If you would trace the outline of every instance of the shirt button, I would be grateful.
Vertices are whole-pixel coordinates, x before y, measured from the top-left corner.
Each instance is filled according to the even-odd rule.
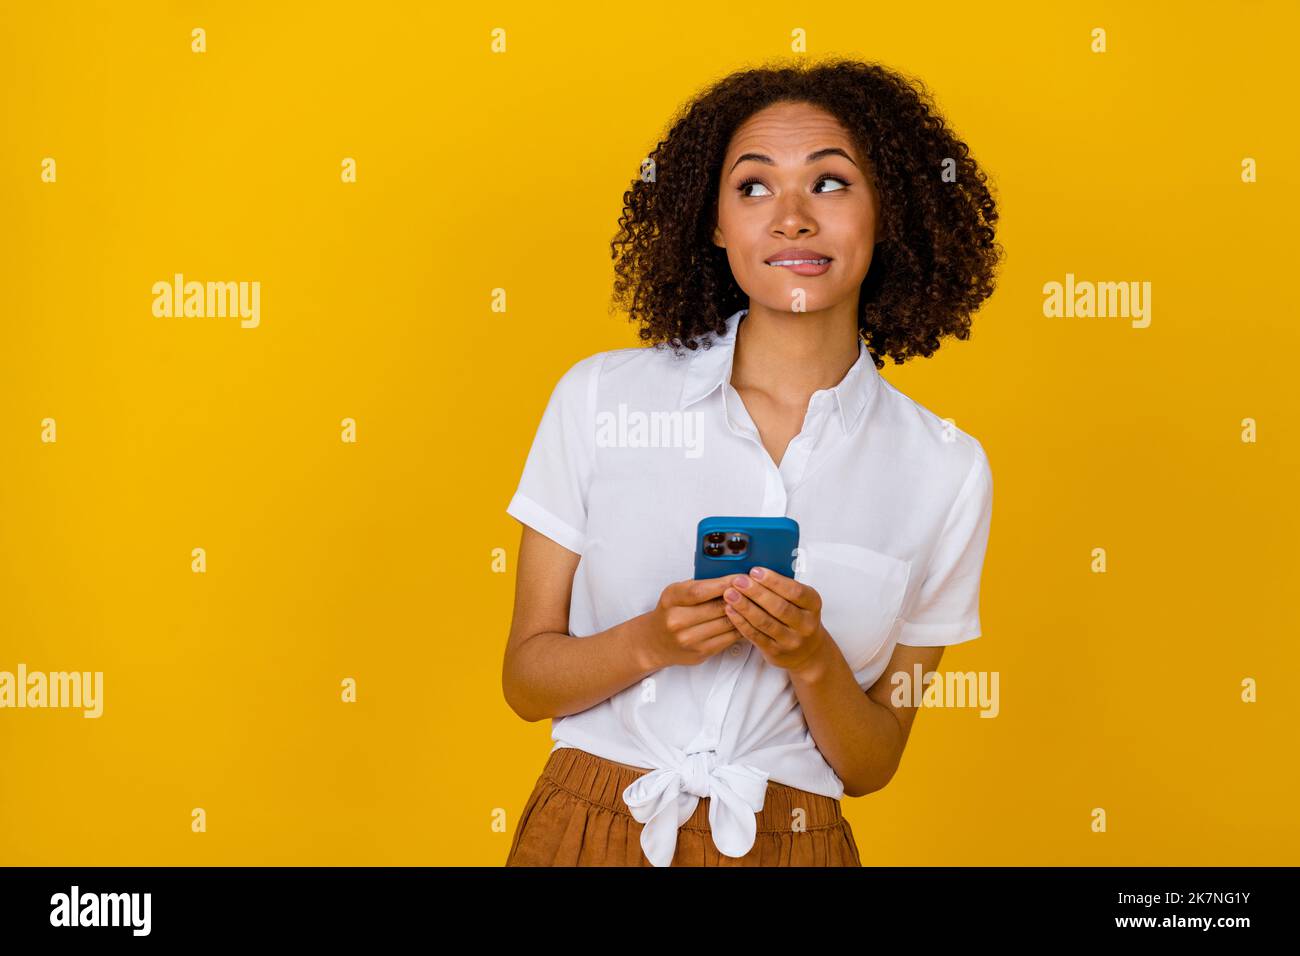
[[[730,650],[731,656],[738,656],[741,652],[741,647],[737,644],[733,644]]]

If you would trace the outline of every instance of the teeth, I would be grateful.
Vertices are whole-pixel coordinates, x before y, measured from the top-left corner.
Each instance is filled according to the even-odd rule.
[[[767,264],[774,266],[779,266],[803,264],[824,264],[830,262],[829,258],[822,258],[820,259],[801,259],[779,260],[773,260]]]

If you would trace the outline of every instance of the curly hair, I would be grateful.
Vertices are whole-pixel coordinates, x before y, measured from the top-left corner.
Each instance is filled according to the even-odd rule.
[[[638,178],[624,195],[624,208],[610,252],[615,262],[614,302],[637,324],[642,342],[694,350],[704,344],[704,332],[724,333],[726,317],[748,306],[748,298],[733,278],[725,250],[711,243],[724,156],[734,132],[751,115],[778,102],[805,102],[836,116],[870,164],[880,200],[883,232],[859,292],[859,331],[880,369],[887,354],[896,364],[937,351],[941,337],[970,338],[970,315],[993,293],[995,269],[1004,252],[993,236],[998,213],[984,172],[937,112],[926,86],[873,63],[835,59],[741,70],[721,79],[678,111],[667,135],[646,158],[654,175]],[[949,160],[956,177],[940,175]]]

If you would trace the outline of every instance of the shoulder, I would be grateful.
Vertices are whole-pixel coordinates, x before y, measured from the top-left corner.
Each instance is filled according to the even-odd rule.
[[[901,463],[913,466],[917,472],[944,475],[949,483],[958,488],[981,477],[991,481],[990,463],[982,443],[974,436],[961,428],[951,419],[942,417],[904,393],[882,377],[876,418],[886,424],[895,438]]]
[[[586,396],[594,401],[597,394],[644,399],[671,388],[674,378],[680,390],[680,374],[684,371],[691,353],[680,354],[665,346],[639,346],[597,352],[574,362],[561,377],[556,389],[574,397]]]

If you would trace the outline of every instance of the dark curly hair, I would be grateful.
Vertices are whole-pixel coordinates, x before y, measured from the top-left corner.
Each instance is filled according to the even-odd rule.
[[[639,324],[642,342],[696,350],[706,332],[724,333],[726,318],[749,303],[732,275],[725,250],[711,243],[723,157],[735,130],[754,113],[778,102],[805,102],[828,111],[846,128],[874,171],[884,229],[859,295],[859,330],[880,369],[886,354],[898,365],[917,355],[928,357],[936,351],[943,336],[969,339],[971,314],[993,293],[995,269],[1004,252],[993,236],[998,213],[984,173],[971,157],[969,147],[945,126],[925,85],[870,62],[835,59],[740,70],[713,85],[677,112],[668,133],[646,159],[654,176],[637,178],[624,196],[624,209],[610,250],[615,261],[614,303]],[[941,176],[945,159],[955,164],[955,182]]]

